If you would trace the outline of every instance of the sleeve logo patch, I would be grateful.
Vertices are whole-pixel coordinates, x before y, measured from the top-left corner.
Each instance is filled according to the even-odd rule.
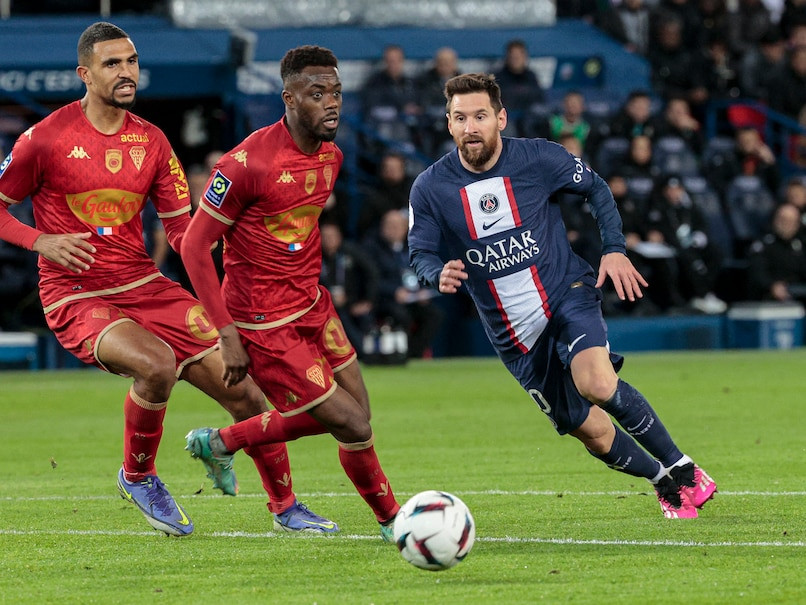
[[[12,154],[13,153],[9,152],[8,156],[4,159],[2,163],[0,163],[0,176],[3,176],[2,175],[6,169],[10,164],[12,160]]]
[[[228,192],[233,182],[227,178],[218,170],[217,170],[210,182],[203,196],[209,203],[217,208],[221,207]]]

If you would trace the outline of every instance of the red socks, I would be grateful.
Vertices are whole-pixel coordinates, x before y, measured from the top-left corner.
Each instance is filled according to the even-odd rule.
[[[339,458],[343,469],[354,485],[356,489],[373,511],[377,520],[381,523],[388,521],[397,513],[400,507],[395,498],[388,480],[382,469],[373,446],[373,437],[364,442],[349,444],[339,443]]]
[[[131,482],[142,480],[146,475],[156,474],[155,461],[163,430],[163,420],[166,410],[167,402],[154,403],[146,401],[137,395],[132,387],[126,397],[124,404],[124,455],[123,466],[125,479]]]
[[[228,451],[233,453],[248,446],[263,445],[273,443],[282,443],[294,440],[304,436],[322,434],[328,432],[325,426],[306,413],[302,413],[287,417],[283,417],[275,410],[271,410],[219,430],[219,434],[225,447]]]

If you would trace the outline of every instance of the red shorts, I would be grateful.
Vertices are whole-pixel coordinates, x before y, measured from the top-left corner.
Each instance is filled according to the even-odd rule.
[[[106,369],[96,357],[99,342],[108,330],[122,321],[133,321],[165,342],[174,352],[177,362],[177,377],[187,364],[202,358],[218,346],[218,332],[209,320],[200,302],[178,284],[164,277],[160,276],[138,287],[119,293],[96,296],[68,302],[49,312],[46,316],[48,325],[64,348],[84,362]]]
[[[276,409],[284,416],[291,416],[305,411],[317,405],[329,397],[336,388],[334,374],[356,359],[356,352],[346,335],[326,289],[320,287],[321,297],[310,310],[300,317],[286,324],[263,330],[252,330],[240,329],[241,339],[251,359],[250,374]]]

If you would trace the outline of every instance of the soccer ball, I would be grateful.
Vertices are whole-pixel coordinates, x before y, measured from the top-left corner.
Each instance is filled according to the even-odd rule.
[[[447,492],[432,490],[419,493],[408,500],[401,508],[394,521],[394,536],[395,542],[403,558],[416,567],[432,571],[439,571],[453,567],[464,559],[472,548],[475,538],[475,523],[470,511],[461,499]]]

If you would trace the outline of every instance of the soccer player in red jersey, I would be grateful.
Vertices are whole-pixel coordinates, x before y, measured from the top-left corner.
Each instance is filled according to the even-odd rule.
[[[214,168],[196,213],[182,243],[181,254],[192,282],[220,335],[226,384],[236,385],[250,373],[276,409],[224,429],[196,429],[187,434],[188,451],[209,466],[211,457],[223,458],[244,447],[279,442],[328,431],[338,440],[341,465],[380,523],[382,538],[391,542],[392,522],[399,508],[374,450],[368,396],[354,350],[346,335],[326,289],[319,285],[322,257],[318,219],[336,181],[343,157],[335,143],[342,101],[336,57],[327,48],[304,46],[290,50],[281,61],[285,117],[273,125],[257,130],[221,158]],[[211,245],[223,236],[225,280],[221,289],[210,253]]]
[[[200,303],[180,286],[161,275],[144,248],[140,210],[150,197],[162,220],[171,245],[177,250],[190,220],[190,200],[184,171],[161,129],[127,111],[134,105],[139,76],[138,54],[127,33],[110,23],[98,22],[85,29],[79,40],[77,73],[86,86],[86,96],[55,111],[21,135],[0,168],[0,238],[39,253],[40,294],[47,323],[63,346],[81,360],[110,372],[134,378],[124,403],[124,460],[117,479],[121,496],[135,504],[153,527],[172,535],[189,535],[194,525],[158,479],[155,464],[168,397],[178,378],[186,380],[220,403],[238,421],[268,410],[263,393],[251,379],[226,387],[221,378],[224,366],[217,346],[218,334]],[[246,452],[253,457],[270,498],[269,509],[291,529],[337,530],[336,525],[298,505],[292,488],[285,444],[252,447]],[[32,195],[36,227],[28,227],[12,217],[7,207]],[[234,496],[238,485],[230,470],[226,476],[211,472],[215,486]]]

